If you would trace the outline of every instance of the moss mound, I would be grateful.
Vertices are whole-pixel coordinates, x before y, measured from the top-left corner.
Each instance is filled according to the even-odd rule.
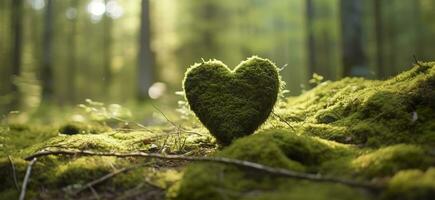
[[[195,164],[188,168],[179,187],[178,199],[221,199],[225,198],[232,199],[288,199],[289,195],[295,198],[310,199],[310,198],[331,199],[349,199],[354,193],[359,194],[355,198],[364,198],[364,195],[357,190],[339,185],[331,184],[321,184],[281,178],[263,174],[257,171],[248,171],[231,166],[227,166],[220,164]],[[331,160],[336,160],[356,153],[352,147],[320,139],[307,136],[297,136],[292,132],[284,130],[268,130],[237,140],[231,145],[222,151],[217,153],[216,156],[247,160],[270,166],[304,172],[316,171],[325,163]]]
[[[172,176],[179,175],[178,169],[173,167],[181,164],[166,163],[145,159],[135,158],[121,159],[112,157],[47,156],[39,158],[33,167],[27,195],[29,199],[59,199],[86,198],[93,194],[88,188],[79,195],[73,195],[75,191],[90,182],[117,170],[138,165],[146,165],[141,167],[113,177],[94,187],[103,199],[111,199],[125,195],[127,199],[129,193],[134,192],[136,198],[149,198],[144,194],[149,192],[161,199],[164,195],[163,190],[168,188],[174,181],[164,173],[169,168],[173,171]],[[97,151],[135,152],[142,151],[149,152],[165,148],[169,152],[182,151],[177,148],[181,140],[178,135],[166,133],[160,128],[149,127],[149,131],[132,131],[126,132],[109,130],[111,131],[91,134],[78,134],[72,135],[58,134],[58,129],[54,128],[46,129],[52,131],[45,134],[43,139],[38,139],[36,145],[31,142],[25,143],[26,147],[21,151],[8,151],[0,157],[0,199],[17,199],[19,194],[15,187],[12,165],[7,156],[10,155],[15,168],[18,183],[20,187],[26,171],[27,163],[23,158],[35,152],[43,150],[84,150]],[[39,134],[31,131],[32,127],[14,125],[9,131],[2,133],[5,141],[13,140],[16,134],[23,134],[19,137],[32,139],[32,134]],[[183,145],[192,148],[196,145],[191,142],[202,138],[194,136],[184,136]],[[15,144],[9,143],[8,149],[13,149]],[[24,145],[17,142],[15,149]],[[140,190],[145,196],[140,197]]]
[[[289,129],[287,125],[271,117],[259,132],[253,135],[237,140],[231,145],[214,155],[258,162],[265,165],[341,178],[364,181],[387,186],[380,194],[331,183],[317,183],[299,180],[290,180],[219,164],[195,164],[188,167],[180,184],[177,199],[290,199],[352,199],[429,199],[434,196],[433,171],[434,162],[433,151],[435,132],[435,63],[422,63],[407,71],[386,81],[368,80],[357,78],[348,78],[335,82],[325,82],[298,97],[289,98],[287,102],[276,108],[275,112],[287,121],[294,129]]]
[[[241,63],[233,70],[231,70],[221,62],[216,60],[196,64],[187,70],[183,84],[186,98],[191,108],[199,119],[210,131],[216,138],[219,143],[226,145],[230,144],[233,139],[252,134],[268,117],[276,101],[280,85],[280,80],[276,66],[268,60],[254,56]]]
[[[324,82],[312,90],[300,96],[291,99],[276,112],[299,128],[298,132],[343,143],[360,145],[372,147],[377,147],[402,143],[414,143],[434,146],[435,133],[433,132],[435,125],[431,119],[435,119],[435,100],[435,70],[434,63],[423,63],[386,81],[366,80],[359,78],[348,78],[335,82]]]
[[[384,195],[384,199],[401,199],[405,200],[422,199],[432,199],[435,195],[435,168],[431,168],[426,171],[416,170],[407,170],[400,172],[394,176],[391,180],[387,191]]]
[[[392,175],[397,172],[404,169],[415,169],[426,168],[434,163],[426,153],[421,146],[400,144],[398,145],[394,145],[379,149],[372,152],[360,156],[353,160],[352,164],[356,169],[357,171],[367,177],[374,177],[387,176]]]

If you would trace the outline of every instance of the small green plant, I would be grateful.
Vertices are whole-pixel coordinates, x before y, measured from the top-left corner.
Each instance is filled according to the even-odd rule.
[[[82,114],[75,115],[74,118],[79,119],[76,121],[81,121],[85,120],[92,121],[104,124],[110,123],[114,121],[125,123],[129,123],[128,119],[132,117],[132,114],[130,110],[118,104],[111,104],[107,105],[101,102],[94,101],[90,99],[86,99],[84,104],[79,104],[78,107],[82,109]]]
[[[316,73],[313,73],[312,77],[309,81],[309,83],[315,86],[319,85],[324,81],[324,77]]]
[[[190,110],[188,102],[185,99],[185,95],[184,91],[178,91],[174,93],[178,96],[180,96],[184,99],[182,100],[177,101],[178,107],[176,110],[180,115],[181,119],[185,119],[186,120],[191,119],[192,115],[193,117],[193,112]]]

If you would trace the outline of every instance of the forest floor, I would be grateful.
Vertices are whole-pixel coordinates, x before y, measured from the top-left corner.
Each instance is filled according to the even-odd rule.
[[[184,105],[179,111],[183,114],[169,116],[156,106],[148,106],[156,115],[142,124],[128,118],[130,112],[119,105],[107,105],[90,100],[79,106],[81,111],[53,122],[49,120],[30,123],[16,123],[13,114],[4,118],[0,127],[0,199],[18,199],[23,185],[27,184],[26,199],[339,199],[430,199],[435,197],[435,63],[418,63],[410,70],[384,81],[347,78],[334,82],[318,82],[316,87],[296,97],[280,99],[270,117],[255,134],[237,140],[227,147],[219,147],[213,138]],[[28,167],[31,166],[30,180],[24,181]]]

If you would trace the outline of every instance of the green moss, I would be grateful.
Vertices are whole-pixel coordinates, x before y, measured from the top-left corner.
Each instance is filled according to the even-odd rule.
[[[260,172],[221,164],[201,163],[188,165],[180,182],[180,172],[188,162],[176,161],[163,161],[129,158],[124,159],[70,156],[50,156],[38,159],[33,168],[28,190],[29,197],[39,199],[69,199],[65,192],[120,168],[127,167],[149,161],[153,165],[115,176],[95,188],[103,199],[122,193],[156,191],[156,187],[144,184],[144,180],[167,190],[167,198],[190,199],[371,199],[431,199],[434,195],[434,167],[433,147],[435,143],[435,63],[425,63],[386,81],[365,80],[360,78],[348,78],[335,82],[325,82],[300,96],[288,98],[275,106],[274,112],[281,117],[270,117],[255,134],[234,140],[232,144],[216,152],[215,145],[208,136],[184,133],[177,134],[173,127],[147,127],[148,130],[127,131],[101,130],[93,124],[64,123],[64,127],[71,126],[74,131],[88,134],[60,134],[58,125],[12,124],[0,124],[0,197],[8,199],[17,199],[11,168],[7,155],[11,155],[15,164],[19,185],[23,178],[27,164],[22,158],[36,151],[61,149],[129,152],[133,151],[174,153],[198,156],[210,155],[240,159],[301,172],[386,184],[387,188],[377,193],[330,183],[317,183],[268,175]],[[234,131],[233,122],[228,122],[226,130]],[[92,193],[86,189],[80,197],[88,197]],[[204,135],[206,129],[193,129]],[[157,189],[160,196],[163,189]]]
[[[345,78],[336,82],[324,82],[312,90],[294,98],[289,98],[287,103],[276,110],[302,133],[344,143],[376,147],[402,143],[413,143],[428,144],[427,139],[433,142],[434,134],[432,130],[435,125],[434,120],[429,120],[435,118],[435,104],[433,100],[435,96],[435,70],[434,63],[422,63],[403,73],[386,81],[366,80],[359,78]],[[291,117],[296,115],[306,123],[298,123],[301,121]]]
[[[352,199],[357,200],[366,199],[370,199],[361,192],[344,186],[338,185],[316,184],[303,183],[299,185],[294,185],[293,187],[289,187],[285,190],[281,190],[273,192],[255,191],[246,194],[242,199],[247,200],[274,200],[272,199],[281,200],[289,199],[306,200],[319,200],[342,199]]]
[[[392,175],[400,170],[417,168],[418,169],[424,169],[434,163],[426,156],[424,151],[420,146],[400,144],[399,145],[389,146],[358,157],[352,162],[353,166],[355,167],[357,172],[364,176],[369,177],[379,177]]]
[[[267,119],[276,101],[280,86],[280,78],[278,74],[277,68],[271,61],[254,56],[241,63],[233,70],[231,70],[221,62],[216,60],[196,64],[189,68],[185,76],[183,83],[186,98],[191,108],[199,119],[209,130],[219,143],[226,145],[230,144],[234,139],[251,134]]]
[[[283,197],[288,195],[296,197],[305,193],[311,193],[315,196],[324,194],[325,198],[334,196],[337,199],[346,199],[355,191],[349,188],[332,184],[323,185],[302,181],[279,178],[244,169],[240,169],[232,166],[226,166],[219,164],[196,164],[188,168],[180,184],[178,199],[220,199],[224,198],[233,199],[255,199],[254,197],[261,199],[287,199]],[[246,160],[263,164],[270,166],[288,169],[298,171],[315,171],[324,162],[353,154],[352,148],[345,145],[341,145],[336,143],[306,136],[297,136],[292,132],[284,130],[270,130],[257,133],[254,135],[236,140],[233,144],[215,155],[218,156],[227,157]],[[321,189],[320,193],[313,192]],[[338,189],[331,192],[331,188]],[[358,195],[354,198],[364,197]],[[307,195],[307,198],[313,196]]]
[[[430,168],[425,172],[418,170],[405,170],[400,172],[393,177],[389,183],[388,189],[383,196],[384,199],[388,199],[417,200],[427,200],[432,199],[435,195],[435,168]]]
[[[0,125],[0,157],[5,157],[9,155],[18,156],[24,156],[27,152],[24,151],[26,148],[38,143],[43,142],[53,137],[57,136],[56,127],[48,126],[35,125],[19,124],[10,124],[6,125]]]
[[[75,122],[71,122],[61,126],[59,129],[59,133],[68,135],[83,134],[94,134],[106,132],[111,130],[110,127],[104,126],[98,124],[86,123]]]
[[[12,166],[8,158],[7,157],[3,157],[1,158],[0,159],[0,191],[6,190],[9,189],[15,189],[14,177],[13,176]],[[24,177],[24,173],[26,169],[27,165],[27,162],[22,159],[14,157],[11,157],[12,160],[14,164],[17,176],[18,181],[21,182],[21,181]]]
[[[155,145],[161,143],[159,140],[163,140],[164,133],[160,132],[160,129],[155,130],[155,133],[150,127],[150,131],[141,131],[121,132],[113,131],[105,132],[97,134],[88,134],[66,135],[62,134],[30,147],[25,150],[28,154],[44,149],[69,149],[105,151],[130,151],[147,150],[151,145]]]
[[[386,81],[366,80],[359,78],[345,78],[336,82],[323,82],[315,88],[297,97],[288,98],[287,102],[275,108],[275,112],[288,123],[283,123],[281,119],[270,118],[264,127],[269,129],[236,141],[215,155],[252,161],[271,166],[356,180],[369,181],[380,184],[384,183],[389,177],[394,176],[389,185],[389,189],[379,194],[371,193],[362,194],[351,188],[328,183],[321,184],[297,180],[291,180],[263,175],[244,169],[216,164],[195,164],[188,167],[179,186],[177,199],[261,199],[336,199],[375,198],[401,199],[401,193],[405,199],[428,199],[433,193],[431,169],[423,175],[406,175],[408,169],[424,170],[433,165],[435,160],[425,151],[432,148],[435,143],[435,72],[434,63],[424,63]],[[418,181],[412,181],[405,187],[405,177],[419,178],[424,176],[425,182],[419,185]],[[412,189],[416,189],[417,193],[413,194]],[[293,129],[287,128],[289,123]]]

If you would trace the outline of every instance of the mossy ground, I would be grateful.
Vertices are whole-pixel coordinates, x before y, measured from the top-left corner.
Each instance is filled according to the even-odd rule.
[[[332,183],[318,183],[279,177],[221,164],[180,162],[133,158],[58,156],[41,157],[35,164],[28,190],[28,196],[37,199],[95,199],[97,194],[101,199],[253,199],[434,199],[435,190],[435,63],[422,63],[403,73],[386,81],[366,80],[359,78],[348,78],[335,82],[324,82],[304,94],[280,102],[273,111],[283,119],[271,116],[255,134],[236,140],[231,146],[216,149],[215,142],[205,129],[200,126],[196,119],[176,121],[190,131],[180,131],[169,124],[149,126],[145,129],[135,127],[131,130],[102,124],[65,122],[56,125],[3,123],[0,127],[0,199],[16,199],[18,194],[14,184],[11,165],[7,156],[10,155],[15,166],[19,185],[23,179],[27,162],[23,160],[25,156],[42,149],[58,149],[126,152],[135,151],[204,156],[220,156],[252,161],[266,165],[298,171],[385,185],[385,189],[375,192]],[[96,186],[95,193],[87,189],[77,196],[72,193],[88,182],[121,168],[147,163],[147,165],[116,176]]]

